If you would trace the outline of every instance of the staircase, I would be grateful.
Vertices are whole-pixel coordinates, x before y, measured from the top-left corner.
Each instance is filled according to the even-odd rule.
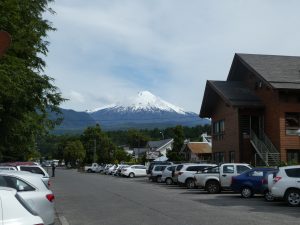
[[[266,166],[274,166],[279,165],[280,161],[280,153],[272,143],[268,137],[263,133],[262,137],[261,139],[257,137],[257,136],[253,130],[251,130],[250,135],[250,141],[252,145],[261,159],[262,159]]]

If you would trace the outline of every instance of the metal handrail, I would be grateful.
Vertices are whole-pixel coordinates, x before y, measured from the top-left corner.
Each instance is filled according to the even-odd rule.
[[[267,166],[271,163],[275,163],[275,164],[279,163],[280,159],[280,154],[269,139],[268,139],[266,135],[264,133],[264,140],[263,140],[259,139],[253,130],[251,130],[250,133],[251,142],[255,145],[255,149],[258,154],[263,161],[264,161]],[[268,144],[263,141],[266,140],[267,140]],[[272,151],[269,150],[272,149]]]

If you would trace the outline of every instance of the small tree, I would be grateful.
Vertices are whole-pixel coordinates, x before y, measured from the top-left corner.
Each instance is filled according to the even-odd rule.
[[[72,167],[76,166],[78,164],[80,165],[83,161],[85,157],[86,153],[86,152],[82,144],[79,140],[75,140],[77,141],[72,141],[68,142],[64,150],[64,157],[66,164],[70,163]]]

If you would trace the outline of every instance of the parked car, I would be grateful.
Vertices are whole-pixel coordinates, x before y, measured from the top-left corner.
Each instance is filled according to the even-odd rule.
[[[33,174],[28,172],[14,171],[0,171],[0,186],[12,188],[16,189],[19,196],[22,197],[31,208],[38,213],[38,214],[43,220],[46,225],[54,223],[54,218],[55,214],[54,207],[54,196],[51,190],[49,190],[47,186],[42,180],[42,176],[37,174]]]
[[[42,179],[46,185],[48,185],[49,188],[50,186],[50,179],[49,175],[46,170],[42,167],[38,165],[19,165],[15,167],[18,169],[16,170],[21,171],[25,171],[30,172],[35,174],[39,174],[42,175]]]
[[[124,164],[120,164],[117,168],[114,174],[116,176],[121,176],[121,172],[123,168],[126,168],[130,165]]]
[[[173,180],[172,178],[175,171],[175,169],[177,165],[170,165],[168,166],[163,170],[161,178],[161,182],[163,182],[164,184],[164,182],[168,185],[169,185],[173,184]]]
[[[154,166],[157,165],[170,165],[174,164],[172,162],[164,161],[152,161],[149,165],[147,169],[147,174],[150,174],[152,171]]]
[[[106,164],[103,171],[104,174],[108,174],[109,167],[110,168],[115,165],[110,164]]]
[[[123,176],[129,177],[131,178],[141,176],[147,176],[146,170],[146,166],[140,165],[133,165],[122,169],[122,172],[121,172]]]
[[[49,175],[45,169],[37,163],[35,162],[15,162],[11,163],[5,163],[1,164],[1,167],[9,167],[11,171],[13,166],[17,171],[25,171],[33,173],[42,175],[43,176],[42,181],[43,179],[44,183],[50,187],[50,179]]]
[[[149,180],[159,182],[160,184],[162,175],[163,170],[168,166],[166,165],[154,165],[154,166],[150,174],[148,174]]]
[[[113,166],[109,167],[106,174],[108,175],[112,175],[116,169],[117,167],[117,165],[111,165]]]
[[[101,172],[103,169],[103,167],[97,163],[92,163],[92,165],[90,166],[86,166],[84,167],[84,171],[90,173],[95,172],[93,173],[97,172]]]
[[[29,205],[21,198],[15,189],[9,188],[5,188],[1,187],[0,190],[0,202],[1,202],[0,206],[1,216],[0,221],[1,225],[43,225],[43,222],[41,218],[37,215],[35,211],[31,209]]]
[[[267,185],[265,185],[267,182],[266,175],[273,172],[278,170],[271,168],[254,168],[252,169],[247,171],[235,177],[232,177],[231,188],[234,191],[241,194],[241,196],[245,198],[249,198],[254,196],[254,194],[258,194],[267,195],[266,199],[270,201],[269,190]]]
[[[291,206],[300,206],[300,165],[296,165],[298,166],[292,166],[280,167],[275,175],[271,174],[268,177],[268,181],[269,189],[272,195],[276,198],[284,199],[290,207]]]
[[[175,170],[173,174],[172,175],[172,180],[174,184],[177,184],[178,182],[178,175],[180,171],[185,164],[178,164],[175,168]]]
[[[194,174],[199,171],[205,169],[212,167],[217,166],[216,164],[185,164],[181,169],[178,174],[178,183],[180,186],[184,186],[188,188],[189,189],[195,188],[196,187],[194,178]]]
[[[240,174],[248,170],[252,169],[252,168],[249,164],[241,163],[226,163],[219,166],[213,167],[210,168],[202,171],[200,171],[194,175],[195,181],[196,186],[200,188],[204,188],[208,193],[212,194],[219,193],[221,190],[226,189],[230,189],[232,177]]]

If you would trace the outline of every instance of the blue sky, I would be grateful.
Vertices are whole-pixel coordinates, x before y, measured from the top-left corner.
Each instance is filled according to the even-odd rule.
[[[287,55],[300,55],[300,1],[294,0],[206,0],[93,0],[56,0],[51,6],[57,14],[46,17],[54,24],[58,31],[49,33],[50,46],[48,55],[46,73],[55,79],[55,85],[58,86],[64,97],[71,100],[64,103],[61,107],[82,111],[118,102],[126,101],[140,91],[147,90],[169,102],[183,108],[187,111],[199,112],[205,87],[206,80],[225,80],[227,76],[235,52],[245,53]]]

